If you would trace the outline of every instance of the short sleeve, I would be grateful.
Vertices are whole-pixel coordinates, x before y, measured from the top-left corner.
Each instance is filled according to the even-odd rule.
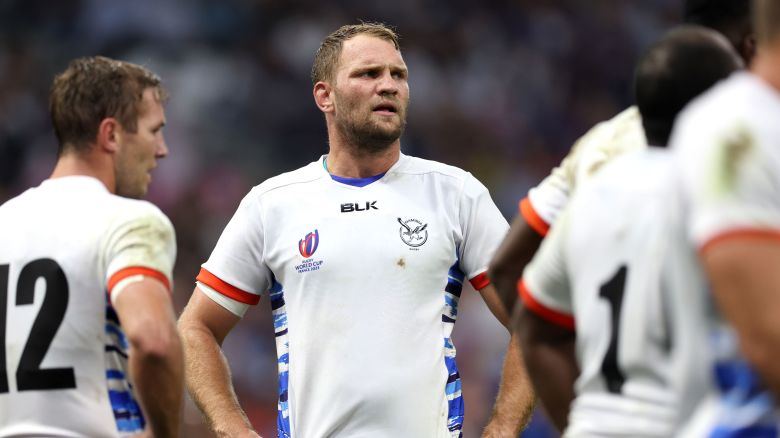
[[[573,309],[570,286],[566,264],[564,247],[568,226],[565,212],[560,220],[560,224],[553,227],[550,233],[543,241],[539,250],[524,271],[522,279],[518,284],[518,292],[526,308],[548,321],[572,330],[574,329]]]
[[[480,290],[487,286],[490,282],[486,274],[488,265],[496,250],[507,234],[508,224],[492,200],[486,187],[469,173],[465,180],[460,203],[459,219],[461,226],[462,240],[458,248],[459,263],[460,267],[476,290]]]
[[[176,254],[175,234],[171,221],[156,207],[144,201],[134,201],[129,208],[124,208],[113,222],[107,237],[103,256],[106,263],[106,279],[107,289],[112,302],[116,299],[116,294],[111,294],[118,284],[140,275],[155,278],[161,282],[168,290],[172,290],[172,272]]]
[[[734,237],[746,237],[780,239],[780,153],[772,139],[780,138],[780,131],[775,120],[768,121],[764,118],[733,115],[713,123],[706,108],[699,108],[699,112],[687,114],[682,118],[672,140],[676,152],[686,194],[690,204],[688,230],[693,242],[700,251],[720,241]]]
[[[272,275],[265,263],[264,252],[264,230],[262,222],[262,210],[258,193],[253,190],[243,199],[234,215],[225,228],[208,260],[204,263],[196,280],[226,297],[244,304],[258,304],[261,293],[270,288]]]

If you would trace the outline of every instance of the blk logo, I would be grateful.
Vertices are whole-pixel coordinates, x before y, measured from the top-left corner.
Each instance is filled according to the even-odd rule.
[[[315,229],[314,231],[307,234],[303,239],[299,241],[299,251],[301,255],[305,258],[309,258],[313,256],[318,247],[319,239],[318,230]]]
[[[379,209],[376,206],[377,201],[367,201],[363,204],[355,203],[345,203],[341,204],[341,212],[344,213],[362,211],[367,211],[372,209],[377,210]]]

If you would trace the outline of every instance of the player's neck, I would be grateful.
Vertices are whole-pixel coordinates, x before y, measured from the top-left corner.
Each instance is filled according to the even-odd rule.
[[[367,152],[358,150],[354,148],[348,148],[331,145],[327,160],[327,170],[332,175],[349,178],[366,178],[387,172],[400,158],[400,141],[398,140],[385,150],[378,152]]]
[[[72,176],[83,176],[94,177],[104,184],[111,193],[115,193],[115,177],[113,171],[113,167],[109,165],[98,165],[89,157],[84,157],[74,153],[67,153],[59,158],[51,175],[50,179]]]
[[[777,43],[771,46],[759,48],[751,67],[752,72],[780,93],[780,44]]]

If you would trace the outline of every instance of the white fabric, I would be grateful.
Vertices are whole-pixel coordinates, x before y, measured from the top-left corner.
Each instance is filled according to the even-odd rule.
[[[683,192],[690,211],[687,221],[690,242],[701,250],[721,237],[752,233],[776,239],[780,236],[780,121],[780,93],[751,73],[741,72],[733,75],[694,101],[679,116],[671,141],[683,183]],[[685,433],[700,435],[711,434],[724,437],[757,435],[766,436],[780,436],[780,416],[776,404],[758,376],[740,355],[736,333],[713,311],[709,319],[711,331],[700,335],[703,342],[710,342],[714,363],[711,373],[714,393],[702,404]]]
[[[223,282],[255,296],[271,288],[281,377],[280,391],[287,396],[288,402],[280,401],[280,422],[289,421],[290,431],[281,430],[281,437],[289,433],[296,437],[458,437],[457,422],[448,411],[448,398],[460,402],[460,379],[447,384],[449,371],[444,359],[456,354],[449,340],[457,310],[458,293],[445,293],[445,288],[460,284],[454,265],[471,280],[484,273],[492,255],[509,228],[483,185],[468,173],[454,167],[403,155],[380,180],[360,188],[334,181],[323,167],[322,159],[296,171],[275,177],[254,188],[244,199],[224,231],[204,268]],[[298,242],[317,230],[318,245],[311,257],[303,257]],[[208,285],[227,295],[218,285]]]
[[[549,225],[553,225],[575,191],[581,184],[589,179],[607,162],[617,156],[630,151],[640,150],[646,148],[646,141],[637,107],[631,106],[611,119],[596,125],[576,141],[570,152],[558,166],[539,184],[529,191],[528,198],[535,212]]]
[[[110,347],[127,351],[121,328],[107,317],[107,283],[111,275],[125,268],[140,266],[160,272],[170,280],[175,253],[175,241],[171,223],[157,208],[147,202],[127,199],[110,194],[98,180],[87,177],[67,177],[48,180],[0,206],[0,265],[9,266],[8,283],[0,285],[7,292],[6,321],[5,353],[10,391],[0,395],[0,435],[117,437],[121,435],[109,398],[109,389],[128,392],[127,378],[106,378],[109,371],[127,375],[126,360],[118,354],[106,351]],[[64,288],[55,281],[36,280],[33,304],[17,306],[18,294],[23,287],[19,283],[20,272],[35,261],[49,259],[64,272],[68,295],[63,319],[40,365],[41,369],[72,368],[75,376],[76,389],[36,390],[18,390],[16,372],[36,318],[52,315],[50,300],[63,299]],[[123,432],[132,433],[133,425],[126,424]]]
[[[741,230],[780,230],[780,150],[777,146],[780,135],[780,124],[777,117],[780,113],[780,94],[749,73],[738,73],[696,101],[680,115],[678,128],[673,133],[672,142],[681,163],[686,192],[691,203],[690,232],[695,243],[699,246],[726,232]]]
[[[667,437],[684,418],[683,397],[697,397],[693,392],[703,388],[702,375],[682,378],[679,370],[697,361],[706,362],[700,346],[693,345],[688,331],[678,328],[693,323],[688,316],[704,305],[697,276],[690,273],[695,267],[695,254],[686,244],[684,224],[671,155],[665,150],[650,149],[627,154],[606,165],[589,183],[578,190],[561,217],[544,241],[539,252],[524,272],[524,281],[533,300],[553,311],[573,315],[575,322],[577,359],[581,372],[575,387],[577,396],[571,407],[566,437],[630,436],[635,437]],[[603,370],[612,338],[616,343],[616,364],[624,382],[610,389],[607,380],[619,381],[621,376],[607,378],[608,372]]]

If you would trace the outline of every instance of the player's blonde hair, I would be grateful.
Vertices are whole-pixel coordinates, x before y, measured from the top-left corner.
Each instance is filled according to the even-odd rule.
[[[775,42],[780,34],[780,1],[774,0],[754,0],[753,9],[753,16],[756,38],[758,45],[766,45]]]
[[[348,40],[358,35],[363,34],[379,38],[392,43],[398,51],[400,50],[399,37],[397,33],[390,27],[382,23],[377,23],[367,22],[353,25],[346,25],[341,27],[326,37],[322,42],[315,55],[313,66],[311,72],[312,85],[322,81],[332,81],[342,51],[343,43]]]
[[[103,119],[114,117],[128,132],[135,132],[144,90],[148,88],[155,89],[159,99],[164,100],[167,96],[158,76],[143,66],[99,56],[74,59],[69,65],[66,70],[56,76],[51,87],[49,99],[49,107],[55,133],[59,142],[59,155],[65,150],[86,151],[96,138],[99,126]]]

